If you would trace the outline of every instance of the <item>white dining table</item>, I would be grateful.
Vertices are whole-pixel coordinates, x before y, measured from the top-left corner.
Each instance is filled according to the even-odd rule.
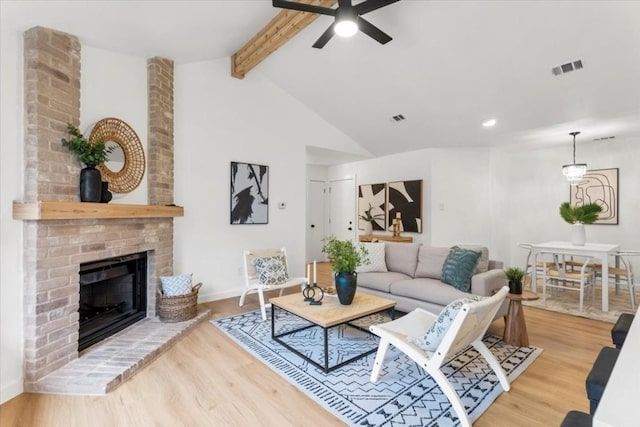
[[[549,253],[561,255],[569,255],[593,257],[599,259],[602,265],[602,277],[601,281],[602,291],[602,312],[608,312],[608,283],[609,275],[608,271],[609,261],[609,257],[615,254],[619,249],[619,245],[615,244],[593,243],[587,243],[583,245],[574,245],[570,242],[560,241],[551,241],[532,245],[531,250],[533,261],[533,266],[537,265],[537,258],[540,253]],[[532,268],[532,274],[531,283],[532,291],[536,292],[537,285],[536,268]]]

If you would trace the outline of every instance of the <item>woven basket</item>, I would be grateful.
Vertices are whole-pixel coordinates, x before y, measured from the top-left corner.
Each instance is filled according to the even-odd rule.
[[[160,320],[167,322],[179,322],[188,320],[194,318],[197,314],[197,301],[198,291],[203,283],[199,283],[192,287],[192,292],[184,295],[170,296],[166,296],[160,291],[159,316]]]

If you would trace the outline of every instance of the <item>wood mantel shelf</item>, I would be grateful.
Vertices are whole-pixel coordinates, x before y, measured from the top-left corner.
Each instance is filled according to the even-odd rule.
[[[184,208],[180,206],[150,205],[106,203],[97,203],[62,201],[43,201],[31,202],[13,201],[13,219],[20,220],[52,220],[75,219],[111,219],[134,218],[155,218],[178,217],[184,216]]]

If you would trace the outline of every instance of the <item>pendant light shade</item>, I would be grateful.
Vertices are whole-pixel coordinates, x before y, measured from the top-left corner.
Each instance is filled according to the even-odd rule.
[[[573,137],[573,163],[571,164],[564,165],[562,170],[564,175],[568,181],[572,184],[576,184],[582,179],[585,174],[587,170],[587,163],[576,163],[575,156],[575,141],[576,135],[580,134],[580,132],[576,131],[570,133]]]

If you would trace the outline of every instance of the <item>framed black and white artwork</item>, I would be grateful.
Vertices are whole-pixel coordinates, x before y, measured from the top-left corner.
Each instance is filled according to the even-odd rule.
[[[589,170],[577,184],[570,186],[570,204],[573,206],[579,206],[584,204],[595,203],[601,206],[602,210],[599,215],[597,221],[593,224],[601,224],[618,225],[618,168],[611,168],[609,169]]]
[[[385,182],[380,184],[370,184],[360,185],[358,189],[358,229],[365,229],[366,221],[361,218],[368,215],[375,219],[372,223],[372,231],[386,230],[386,186]]]
[[[236,162],[231,162],[231,176],[230,185],[231,203],[230,224],[268,224],[269,167],[264,165]]]
[[[390,182],[388,185],[388,227],[393,226],[393,220],[397,218],[401,220],[401,231],[410,232],[422,233],[422,180],[412,180],[410,181],[404,181]]]

